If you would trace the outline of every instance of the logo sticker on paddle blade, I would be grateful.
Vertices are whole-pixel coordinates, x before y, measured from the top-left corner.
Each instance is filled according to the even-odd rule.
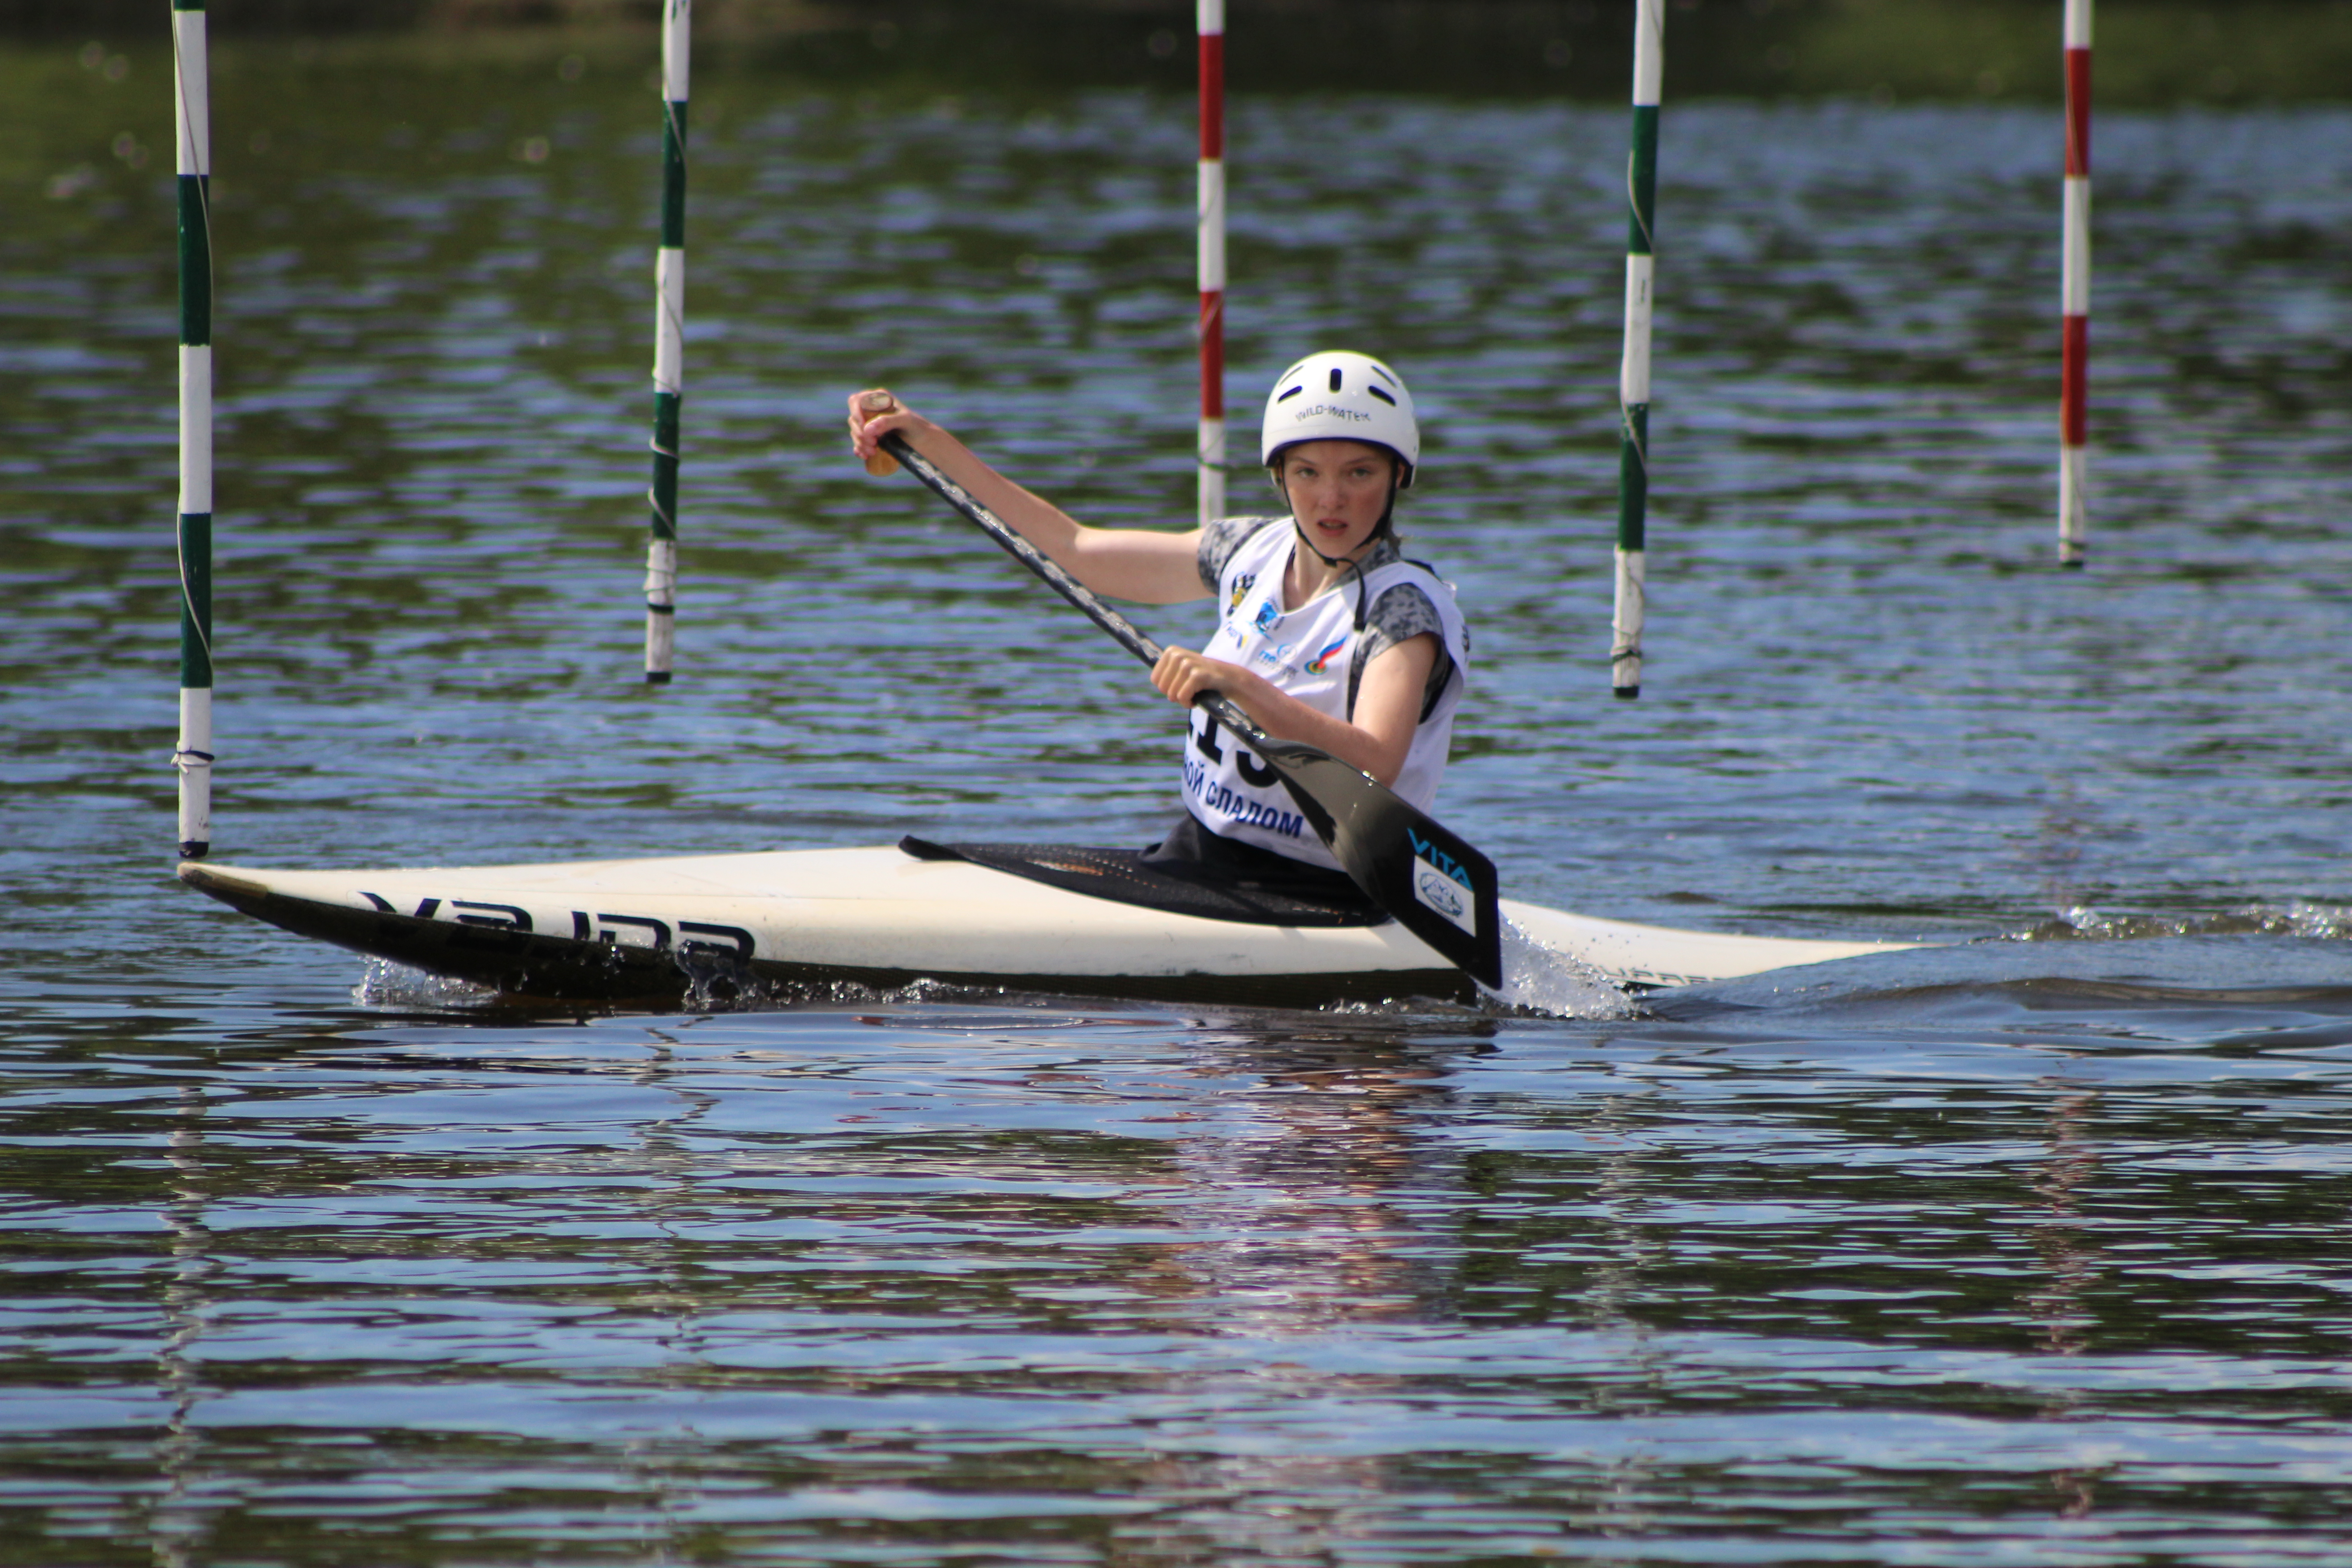
[[[1465,872],[1453,862],[1453,858],[1415,834],[1410,834],[1415,853],[1412,868],[1412,889],[1415,900],[1470,936],[1477,935],[1475,896]],[[1444,869],[1431,857],[1446,863]]]

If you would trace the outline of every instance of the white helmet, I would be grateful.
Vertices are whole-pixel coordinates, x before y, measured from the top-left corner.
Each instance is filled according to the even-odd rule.
[[[1399,489],[1410,488],[1419,458],[1420,440],[1412,397],[1402,380],[1381,362],[1352,352],[1327,351],[1302,359],[1279,376],[1266,403],[1262,433],[1262,462],[1271,465],[1282,448],[1298,442],[1339,438],[1378,445],[1392,451],[1404,465]]]

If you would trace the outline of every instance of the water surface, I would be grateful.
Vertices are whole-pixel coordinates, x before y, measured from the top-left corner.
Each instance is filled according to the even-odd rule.
[[[2112,116],[2100,128],[2092,568],[2052,570],[2057,272],[2053,117],[2030,109],[1705,104],[1669,120],[1664,158],[1650,658],[1638,704],[1606,695],[1624,129],[1619,110],[1373,95],[1239,98],[1232,114],[1234,407],[1305,347],[1351,342],[1407,372],[1433,431],[1409,535],[1462,588],[1479,659],[1443,811],[1503,864],[1515,896],[1675,926],[1940,944],[1553,1020],[1413,1005],[1300,1015],[932,993],[784,998],[762,1011],[558,1018],[504,1010],[242,921],[172,885],[173,306],[163,61],[134,53],[116,82],[59,51],[10,57],[0,331],[0,775],[8,783],[5,1284],[0,1287],[0,1562],[2075,1563],[2329,1561],[2351,1548],[2334,1507],[2352,1472],[2347,1306],[2347,500],[2352,500],[2352,116],[2338,109]],[[642,58],[488,65],[225,50],[217,100],[220,397],[218,858],[258,864],[455,862],[967,838],[1146,841],[1172,808],[1175,723],[1118,653],[905,481],[872,482],[840,455],[841,395],[884,380],[1092,521],[1171,523],[1190,512],[1190,107],[1140,91],[942,93],[709,67],[696,77],[679,679],[650,693],[637,677],[656,132]],[[1198,611],[1145,615],[1156,636],[1198,634]]]

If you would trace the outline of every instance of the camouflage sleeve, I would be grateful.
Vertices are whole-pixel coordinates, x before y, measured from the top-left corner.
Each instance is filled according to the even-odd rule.
[[[1202,531],[1197,558],[1199,574],[1205,589],[1213,595],[1217,591],[1226,564],[1244,543],[1268,526],[1282,520],[1265,516],[1234,516],[1206,526]]]
[[[1432,710],[1455,669],[1454,660],[1445,646],[1443,620],[1423,589],[1407,582],[1387,589],[1373,604],[1368,615],[1362,651],[1363,663],[1368,666],[1380,654],[1423,634],[1433,635],[1437,639],[1437,652],[1424,689],[1423,716]]]

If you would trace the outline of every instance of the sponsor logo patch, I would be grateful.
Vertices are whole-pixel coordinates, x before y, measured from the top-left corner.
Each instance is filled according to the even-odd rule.
[[[1332,658],[1347,645],[1348,638],[1345,635],[1326,647],[1304,666],[1305,672],[1311,674],[1324,673]]]
[[[1408,836],[1415,855],[1412,878],[1414,899],[1472,937],[1476,935],[1475,891],[1466,870],[1446,853],[1408,828]]]
[[[1413,868],[1413,891],[1416,901],[1432,910],[1468,935],[1476,936],[1475,915],[1468,891],[1428,861],[1416,858]]]

